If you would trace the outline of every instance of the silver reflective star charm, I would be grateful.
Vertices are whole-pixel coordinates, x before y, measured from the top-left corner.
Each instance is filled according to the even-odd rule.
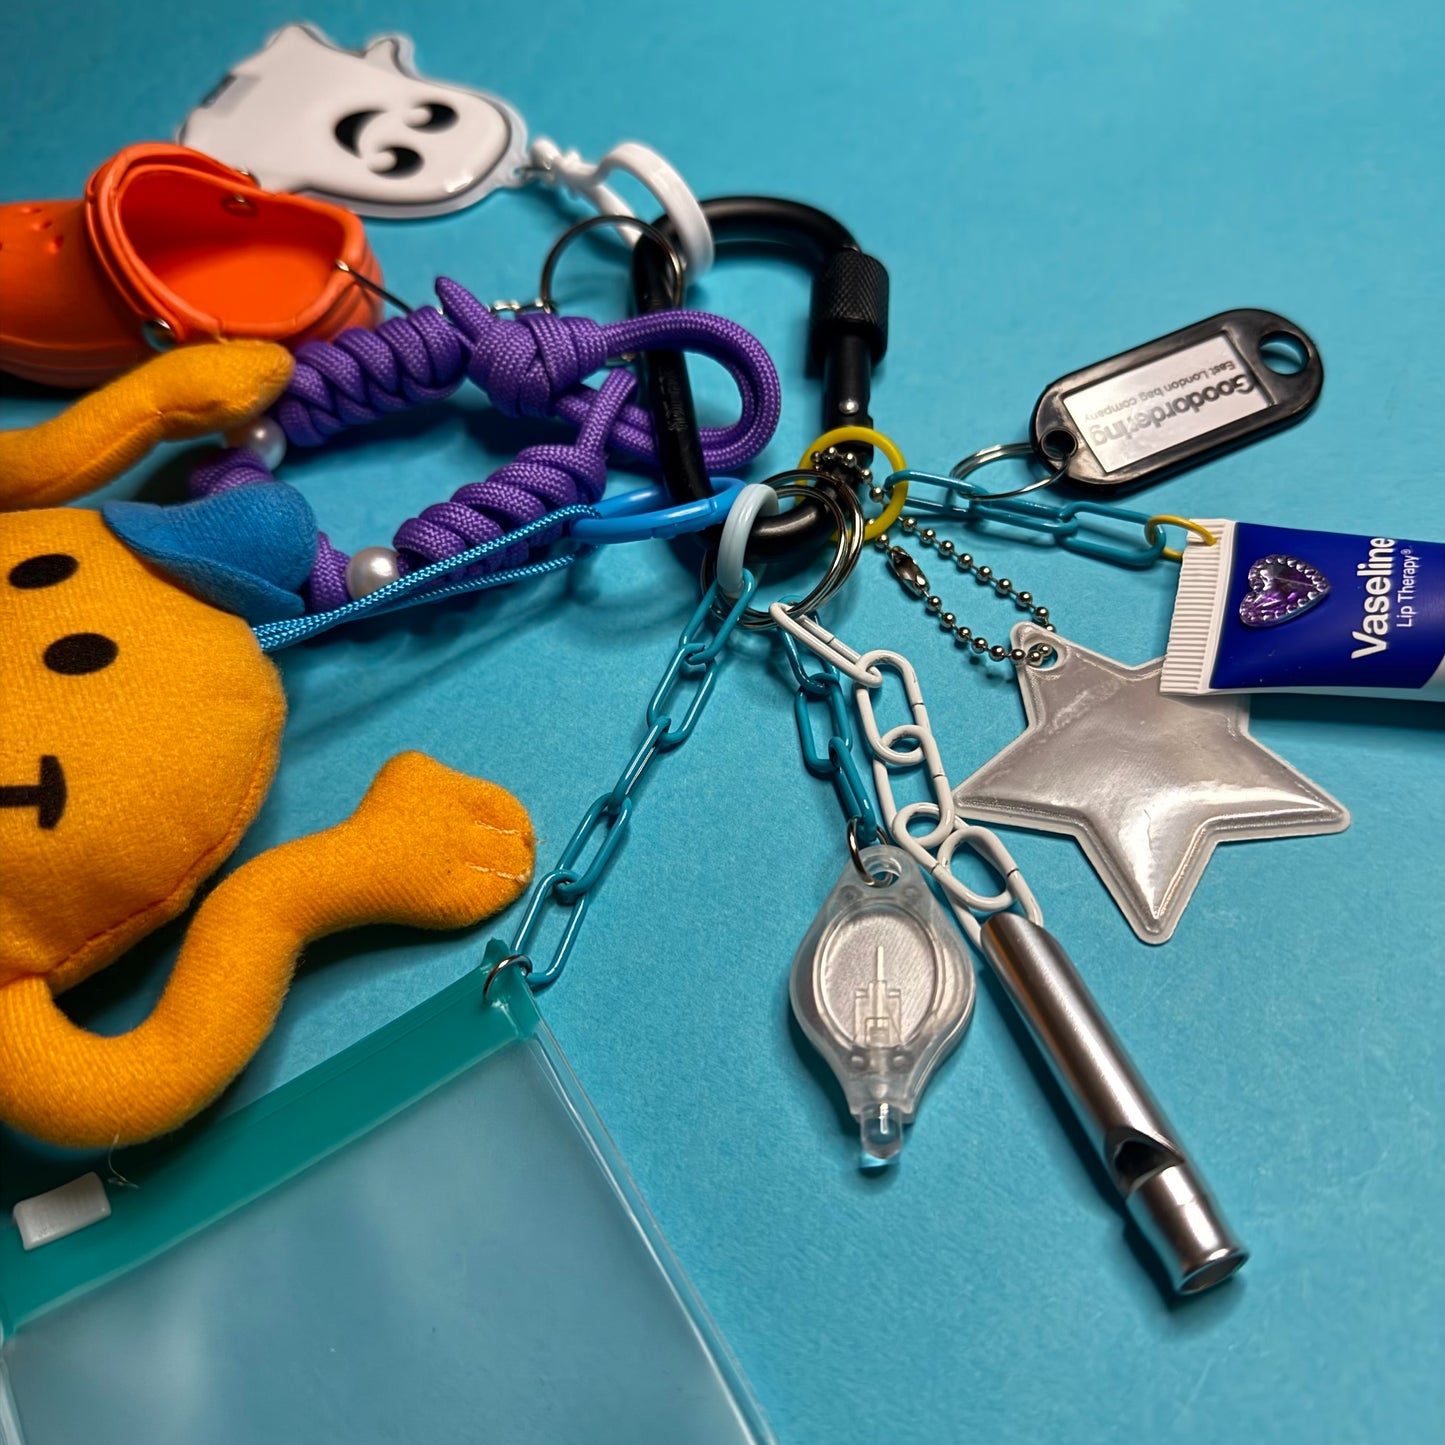
[[[1028,724],[1024,733],[955,789],[957,810],[968,819],[1065,834],[1076,839],[1136,933],[1146,942],[1161,943],[1171,937],[1217,843],[1342,831],[1351,821],[1345,807],[1249,735],[1247,696],[1180,697],[1159,693],[1162,657],[1132,668],[1024,622],[1013,628],[1012,645],[1026,649],[1037,641],[1052,641],[1059,658],[1051,667],[1017,669]]]

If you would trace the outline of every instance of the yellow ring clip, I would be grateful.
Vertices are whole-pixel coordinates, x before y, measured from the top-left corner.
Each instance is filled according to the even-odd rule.
[[[1218,538],[1208,529],[1194,521],[1170,514],[1161,514],[1149,518],[1144,525],[1145,540],[1151,545],[1155,542],[1160,524],[1178,526],[1200,537],[1207,546],[1218,545]],[[1183,552],[1178,549],[1164,547],[1161,554],[1164,558],[1177,563],[1183,561]]]
[[[862,442],[876,447],[885,454],[894,472],[906,471],[906,464],[900,450],[890,438],[875,429],[861,426],[843,426],[829,431],[820,436],[806,449],[799,463],[799,469],[810,469],[812,455],[842,442],[851,441]],[[881,513],[865,526],[864,539],[870,541],[883,533],[896,521],[904,506],[908,490],[907,483],[900,481],[894,485],[891,497]]]

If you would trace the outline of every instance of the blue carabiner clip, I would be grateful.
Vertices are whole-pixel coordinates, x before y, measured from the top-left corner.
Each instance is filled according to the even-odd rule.
[[[669,495],[663,483],[654,482],[593,504],[596,517],[579,517],[570,529],[570,535],[579,542],[594,546],[653,539],[664,539],[702,530],[722,522],[744,483],[741,479],[724,476],[710,478],[715,491],[711,498],[663,506]]]

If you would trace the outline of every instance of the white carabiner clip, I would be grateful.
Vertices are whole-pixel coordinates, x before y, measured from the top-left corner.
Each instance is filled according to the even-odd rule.
[[[677,242],[690,278],[696,280],[709,270],[714,260],[713,235],[700,204],[680,173],[659,153],[636,141],[624,142],[610,149],[597,164],[587,161],[575,150],[563,151],[553,140],[543,137],[532,142],[523,172],[585,200],[603,214],[633,218],[636,212],[604,181],[616,171],[632,175],[655,197],[677,233]],[[636,237],[628,236],[629,244],[635,244]]]

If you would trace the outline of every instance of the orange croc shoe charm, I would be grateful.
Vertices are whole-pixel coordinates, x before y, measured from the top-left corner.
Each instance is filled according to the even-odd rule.
[[[197,341],[238,338],[269,340],[290,347],[380,320],[380,298],[336,264],[378,283],[381,275],[359,218],[339,206],[262,189],[249,175],[190,149],[170,144],[142,144],[126,148],[94,172],[82,200],[0,204],[0,369],[37,382],[66,387],[96,386],[144,360],[156,349]]]

